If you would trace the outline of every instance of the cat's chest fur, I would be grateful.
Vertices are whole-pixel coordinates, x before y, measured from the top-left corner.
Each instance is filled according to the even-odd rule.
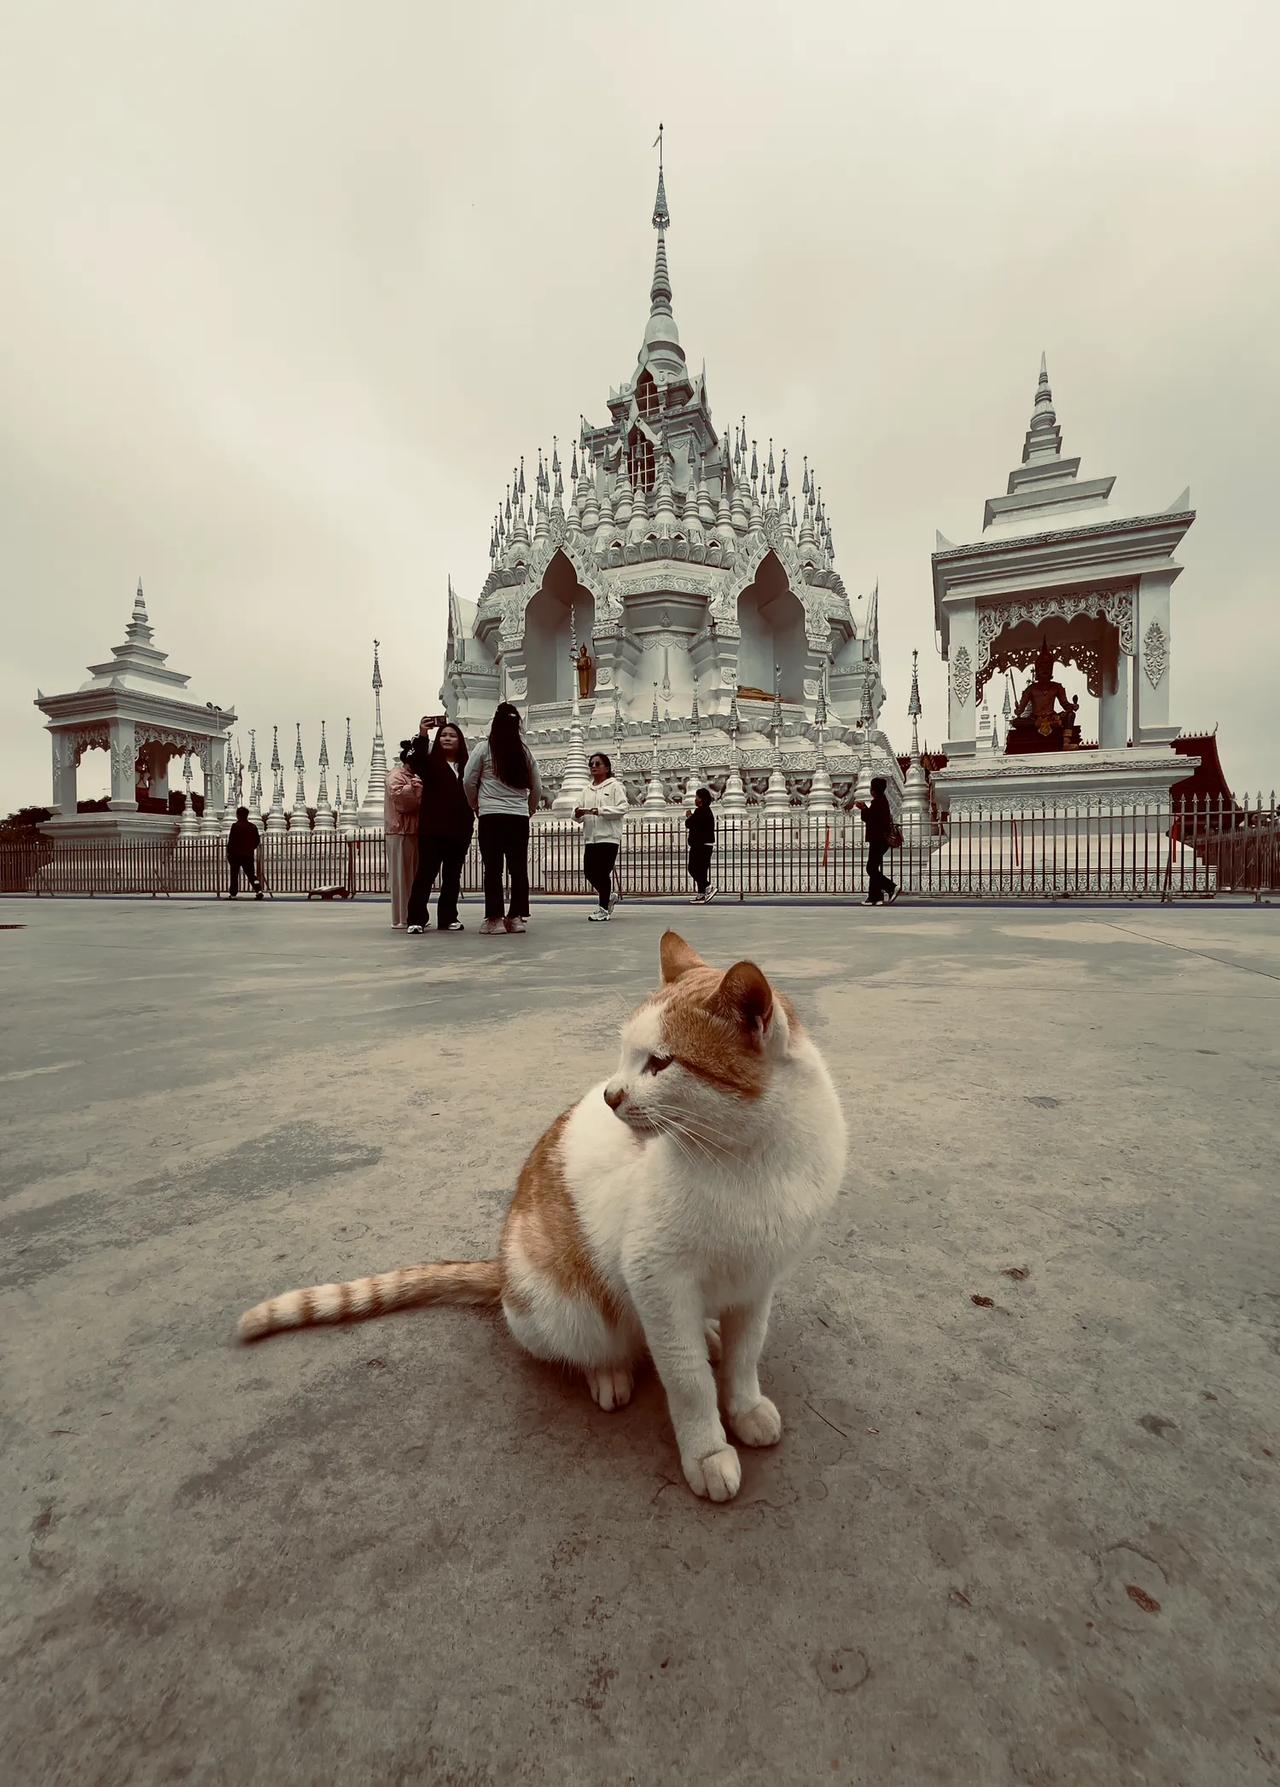
[[[818,1062],[812,1073],[798,1075],[786,1098],[776,1098],[766,1145],[726,1158],[661,1139],[641,1140],[611,1112],[597,1087],[572,1112],[563,1134],[564,1177],[588,1247],[606,1279],[620,1289],[638,1268],[693,1275],[713,1303],[732,1299],[737,1291],[771,1282],[791,1264],[836,1196],[845,1162],[845,1125],[825,1070]]]

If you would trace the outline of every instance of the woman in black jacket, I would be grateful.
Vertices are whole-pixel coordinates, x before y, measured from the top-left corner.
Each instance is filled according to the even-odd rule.
[[[688,871],[697,888],[693,903],[707,903],[714,899],[717,891],[709,882],[716,827],[710,788],[702,787],[696,790],[694,807],[685,817],[688,840]]]
[[[864,904],[892,903],[896,899],[898,890],[894,882],[883,874],[884,857],[893,844],[896,826],[887,796],[887,783],[884,777],[874,777],[871,782],[872,800],[868,803],[855,801],[864,825],[867,848],[868,894]]]
[[[407,910],[407,934],[421,935],[427,926],[430,896],[437,874],[441,880],[436,919],[438,930],[460,932],[465,928],[458,918],[458,901],[462,869],[471,841],[475,818],[462,781],[469,751],[460,729],[451,722],[439,726],[429,752],[417,752],[411,766],[422,780],[418,866]]]

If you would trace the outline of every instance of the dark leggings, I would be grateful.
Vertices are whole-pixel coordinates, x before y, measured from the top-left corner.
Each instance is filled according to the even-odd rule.
[[[479,819],[478,836],[484,871],[485,919],[503,919],[504,867],[510,882],[510,903],[506,916],[513,918],[529,918],[528,858],[530,823],[527,817],[502,814],[484,814]]]
[[[241,874],[243,874],[256,894],[262,886],[257,874],[255,857],[230,857],[229,862],[229,892],[231,897],[237,897]]]
[[[410,925],[426,925],[431,892],[438,874],[440,882],[437,916],[439,928],[445,929],[457,920],[462,868],[470,845],[470,838],[421,834],[419,842],[419,862],[408,903],[406,923]]]
[[[876,903],[881,903],[886,895],[891,895],[895,888],[895,883],[883,873],[883,862],[889,846],[884,842],[872,842],[868,845],[867,858],[868,880],[868,898]]]
[[[584,845],[583,869],[585,877],[597,893],[600,907],[605,910],[609,908],[612,891],[612,875],[619,847],[616,843],[603,842]]]
[[[713,845],[694,843],[689,846],[688,859],[688,872],[694,881],[699,895],[705,895],[709,882]]]

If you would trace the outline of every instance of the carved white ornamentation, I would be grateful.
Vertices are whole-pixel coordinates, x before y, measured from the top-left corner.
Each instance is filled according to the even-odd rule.
[[[951,661],[951,677],[952,689],[958,705],[962,707],[967,706],[970,698],[971,686],[972,662],[967,647],[961,644]]]
[[[1143,663],[1146,676],[1153,689],[1158,688],[1167,670],[1169,658],[1169,640],[1159,621],[1153,618],[1143,637]]]
[[[1026,621],[1037,627],[1054,618],[1068,624],[1078,617],[1104,619],[1117,628],[1121,653],[1133,657],[1135,646],[1135,599],[1132,585],[1113,588],[1069,591],[1026,599],[994,599],[978,603],[978,669],[975,693],[978,699],[991,673],[1005,666],[996,661],[995,646],[1000,636]],[[1059,655],[1062,661],[1073,662],[1065,645]],[[1100,693],[1100,681],[1097,689],[1090,683],[1090,693]],[[1010,655],[1006,663],[1020,662]],[[1033,662],[1033,658],[1020,660],[1024,663]]]

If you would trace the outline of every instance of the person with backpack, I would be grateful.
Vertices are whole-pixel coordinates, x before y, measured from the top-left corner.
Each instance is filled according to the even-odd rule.
[[[502,932],[521,934],[527,930],[529,914],[528,856],[531,818],[543,795],[537,768],[523,738],[520,713],[512,703],[502,702],[496,708],[488,738],[471,751],[462,781],[473,810],[478,814],[478,839],[484,867],[485,918],[479,930],[482,936]],[[510,882],[510,904],[503,916],[504,867]]]
[[[440,881],[436,929],[445,932],[461,932],[465,928],[457,916],[462,869],[471,841],[475,820],[462,779],[468,762],[467,744],[458,726],[448,721],[439,725],[429,751],[417,750],[412,761],[422,784],[417,869],[407,908],[407,933],[421,936],[427,927],[430,895],[437,876]]]
[[[596,751],[589,760],[591,784],[580,794],[574,817],[584,825],[583,873],[597,894],[598,904],[588,915],[589,922],[609,921],[616,899],[612,885],[613,871],[622,838],[629,801],[622,783],[614,776],[609,755]]]
[[[692,903],[708,903],[714,899],[718,890],[710,881],[710,872],[716,829],[711,790],[705,786],[696,790],[694,808],[685,815],[688,846],[688,871],[695,884],[697,890]]]
[[[901,846],[901,837],[887,797],[887,783],[884,777],[873,777],[871,783],[872,798],[869,803],[858,800],[854,803],[860,814],[864,827],[867,851],[868,894],[863,903],[871,905],[892,904],[899,895],[897,885],[883,873],[883,861],[888,850]]]
[[[242,874],[254,890],[255,900],[263,899],[263,883],[257,872],[256,861],[260,840],[259,828],[250,821],[248,808],[241,806],[236,809],[235,820],[229,830],[226,847],[226,854],[229,867],[229,897],[234,900],[238,895],[240,879]]]

